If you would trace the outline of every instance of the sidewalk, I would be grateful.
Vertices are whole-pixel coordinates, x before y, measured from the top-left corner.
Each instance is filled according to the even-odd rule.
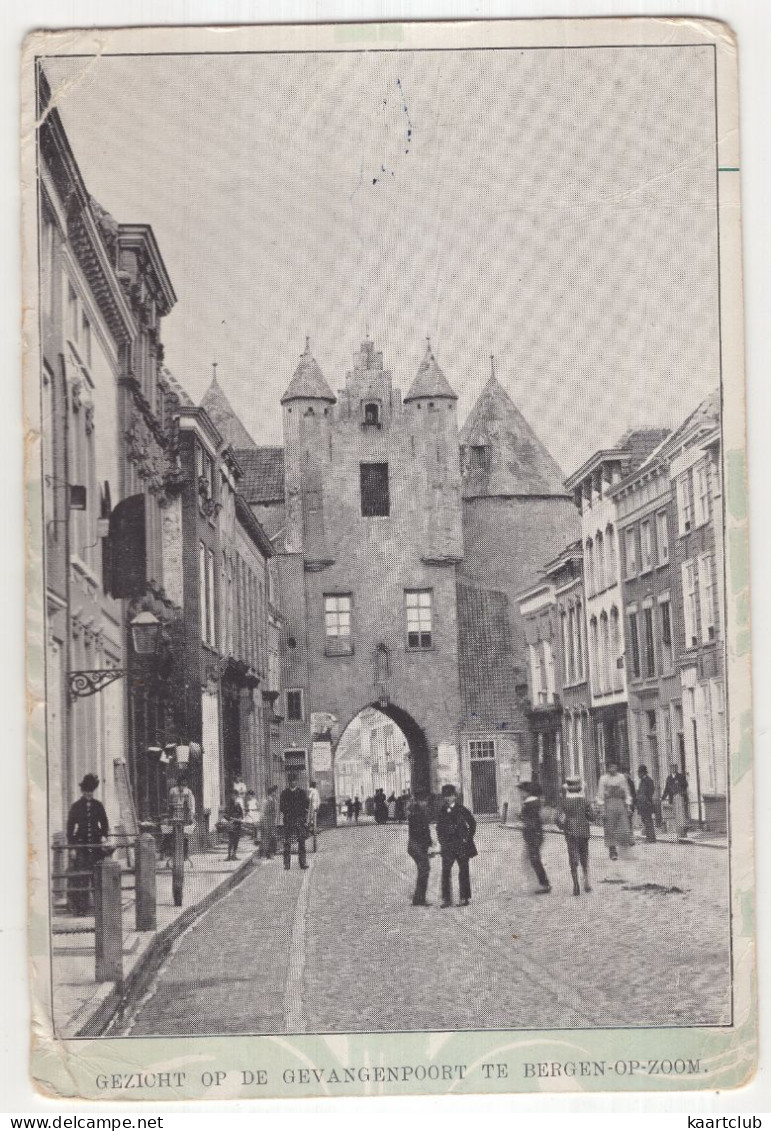
[[[125,998],[129,992],[134,996],[142,991],[174,942],[193,920],[259,865],[260,859],[253,844],[242,839],[239,861],[227,862],[225,844],[205,854],[194,854],[186,867],[182,908],[174,906],[172,892],[172,872],[160,858],[157,868],[157,927],[155,931],[139,932],[135,931],[135,899],[133,890],[123,891],[123,984],[95,982],[94,916],[79,918],[54,914],[52,943],[53,1007],[55,1030],[61,1037],[92,1036],[101,1034],[114,1018],[120,1015]],[[130,873],[123,876],[123,884],[134,883]]]
[[[697,829],[690,830],[687,840],[680,840],[674,832],[656,828],[656,843],[671,843],[682,844],[686,847],[690,846],[701,846],[719,849],[728,849],[728,839],[726,834],[712,833]],[[521,830],[522,826],[520,820],[516,819],[507,819],[505,824],[499,822],[499,827],[514,830]],[[634,829],[634,845],[648,845],[640,829]],[[544,822],[544,832],[562,835],[561,830],[554,824],[550,822]],[[593,824],[591,828],[591,837],[601,839],[604,835],[602,826]]]

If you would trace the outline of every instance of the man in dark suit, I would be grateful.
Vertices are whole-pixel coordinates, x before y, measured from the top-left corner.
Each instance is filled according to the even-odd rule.
[[[298,786],[297,774],[291,773],[288,779],[288,786],[281,792],[279,810],[282,816],[284,840],[283,850],[284,868],[288,870],[291,865],[291,847],[293,839],[297,840],[300,869],[308,868],[306,857],[306,840],[309,815],[309,798],[307,793]]]
[[[471,891],[469,869],[469,860],[478,854],[473,838],[476,830],[476,822],[471,812],[458,801],[455,786],[447,784],[442,787],[442,804],[436,823],[437,837],[440,844],[442,859],[441,887],[442,891],[442,908],[452,906],[452,870],[454,863],[458,863],[459,891],[459,906],[466,906],[470,903]]]
[[[517,788],[523,795],[521,814],[523,838],[526,858],[535,873],[540,886],[534,894],[548,894],[552,890],[541,857],[541,847],[544,838],[540,808],[541,789],[537,782],[526,781],[519,784]]]
[[[430,871],[429,849],[433,843],[426,809],[427,799],[426,795],[417,795],[409,806],[408,815],[408,855],[414,860],[417,870],[417,879],[412,902],[414,906],[430,906],[425,899]]]
[[[648,773],[646,766],[641,764],[638,768],[639,779],[636,796],[636,807],[641,820],[646,841],[652,843],[656,841],[656,836],[654,823],[655,803],[655,784],[652,778]]]
[[[92,872],[95,865],[104,858],[104,853],[98,846],[108,837],[109,827],[106,812],[102,803],[94,798],[94,792],[99,784],[99,777],[89,772],[79,784],[83,794],[70,808],[67,824],[67,842],[69,846],[79,846],[72,849],[71,858],[71,870],[77,872]],[[69,883],[70,903],[73,913],[80,916],[87,915],[89,910],[92,883],[87,876],[75,876]]]

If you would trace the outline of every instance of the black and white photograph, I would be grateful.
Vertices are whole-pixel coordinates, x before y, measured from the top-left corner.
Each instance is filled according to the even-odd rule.
[[[28,396],[40,418],[39,489],[27,520],[40,529],[39,662],[45,703],[36,785],[45,850],[36,864],[49,988],[38,991],[55,1040],[124,1040],[127,1060],[138,1038],[631,1030],[730,1030],[736,1025],[737,938],[747,979],[752,945],[736,915],[735,848],[750,831],[745,798],[738,832],[734,795],[750,765],[730,664],[749,651],[741,501],[744,490],[742,357],[725,345],[725,317],[742,301],[720,208],[738,198],[738,143],[720,127],[719,24],[671,36],[586,36],[542,46],[507,23],[507,40],[446,45],[342,25],[283,47],[203,43],[181,33],[170,45],[50,34],[35,40],[34,264],[35,348],[26,358]]]

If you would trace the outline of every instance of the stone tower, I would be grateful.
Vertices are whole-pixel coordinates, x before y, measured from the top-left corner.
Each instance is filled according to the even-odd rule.
[[[284,688],[294,693],[282,727],[287,750],[311,751],[311,716],[334,715],[333,743],[362,709],[375,705],[402,729],[410,746],[413,786],[436,789],[439,760],[454,749],[457,762],[459,697],[456,572],[463,555],[456,397],[429,347],[404,402],[374,343],[368,337],[354,356],[354,364],[336,398],[307,347],[283,397],[286,519],[280,568],[287,630]],[[324,797],[333,791],[333,769],[309,765]]]
[[[525,754],[531,731],[527,705],[526,640],[517,597],[538,578],[544,565],[580,535],[579,522],[560,469],[497,378],[493,365],[491,375],[461,431],[464,554],[459,600],[462,639],[469,644],[462,648],[461,674],[464,728],[515,733],[521,737]],[[506,654],[494,644],[496,636],[509,641]],[[494,607],[495,615],[488,626],[485,609]],[[499,675],[505,668],[507,673],[502,683]]]

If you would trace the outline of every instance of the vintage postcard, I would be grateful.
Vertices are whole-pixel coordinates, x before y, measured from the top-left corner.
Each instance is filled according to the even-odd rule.
[[[104,1101],[575,1090],[726,1089],[748,1081],[756,1064],[750,661],[736,41],[727,25],[678,18],[39,31],[25,41],[23,134],[29,690],[30,940],[34,1010],[32,1074],[42,1092]]]

